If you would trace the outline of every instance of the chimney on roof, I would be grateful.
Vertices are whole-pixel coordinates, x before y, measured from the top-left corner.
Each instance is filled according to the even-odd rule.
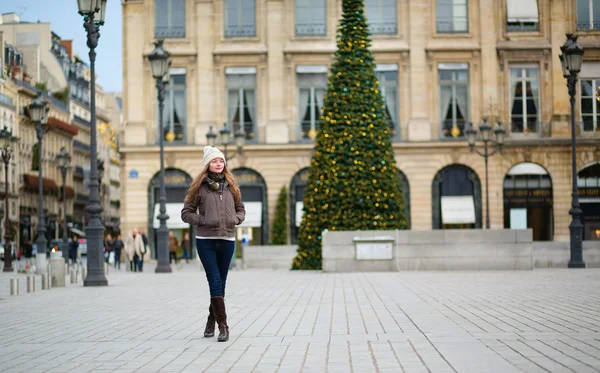
[[[20,23],[20,16],[13,12],[11,13],[6,13],[2,14],[2,23],[6,24],[13,23]]]

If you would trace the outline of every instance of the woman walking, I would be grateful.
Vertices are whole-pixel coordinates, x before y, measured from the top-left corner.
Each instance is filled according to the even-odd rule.
[[[223,153],[214,147],[205,146],[202,171],[190,185],[181,214],[182,220],[187,223],[197,225],[196,243],[198,254],[206,273],[211,297],[208,318],[204,334],[206,338],[214,336],[215,326],[215,319],[219,329],[218,342],[225,342],[230,338],[224,299],[226,279],[234,251],[235,239],[235,226],[241,224],[245,218],[245,210],[239,187],[232,174],[226,167],[226,161]]]

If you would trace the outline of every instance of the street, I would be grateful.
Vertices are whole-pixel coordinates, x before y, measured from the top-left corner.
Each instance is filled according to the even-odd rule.
[[[204,339],[203,334],[209,300],[207,283],[198,263],[194,262],[174,269],[172,274],[155,274],[150,263],[142,274],[110,270],[108,288],[83,288],[80,277],[76,285],[42,291],[39,282],[35,293],[27,293],[22,280],[20,296],[9,296],[8,279],[18,275],[2,273],[0,282],[0,365],[2,372],[389,372],[499,372],[600,372],[600,269],[575,270],[557,269],[497,272],[412,272],[327,274],[311,271],[301,272],[262,270],[231,271],[226,294],[231,338],[229,342],[217,343],[216,338]]]

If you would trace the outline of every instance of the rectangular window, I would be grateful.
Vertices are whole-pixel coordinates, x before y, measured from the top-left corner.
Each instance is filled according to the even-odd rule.
[[[376,70],[376,75],[380,84],[380,88],[386,111],[390,119],[389,125],[390,131],[390,135],[396,138],[399,132],[398,88],[398,65],[377,65]]]
[[[255,0],[225,0],[225,37],[252,37],[256,36],[255,13]]]
[[[537,0],[507,0],[507,31],[512,32],[519,32],[538,31],[539,20],[538,5]]]
[[[365,0],[365,13],[371,34],[397,34],[397,15],[396,0]]]
[[[165,96],[163,118],[164,130],[163,134],[166,144],[173,143],[181,144],[185,143],[187,111],[186,104],[186,71],[182,68],[174,68],[170,70],[170,81],[165,88]]]
[[[256,140],[257,106],[256,101],[256,68],[252,67],[242,67],[238,68],[226,68],[226,77],[227,95],[226,99],[227,109],[227,118],[228,128],[232,128],[234,134],[241,129],[245,134],[245,138],[250,141]]]
[[[538,133],[540,105],[539,90],[539,78],[538,67],[516,67],[514,66],[510,68],[510,100],[511,106],[510,110],[511,130],[514,133]]]
[[[442,63],[438,65],[439,81],[439,100],[441,133],[441,137],[446,138],[456,138],[464,136],[465,127],[469,120],[470,107],[469,86],[469,73],[468,64],[464,63],[450,63],[444,64]]]
[[[468,9],[467,0],[437,0],[436,9],[436,29],[438,33],[463,33],[468,32]]]
[[[600,101],[597,100],[596,94],[600,88],[600,79],[581,79],[581,103],[581,110],[582,130],[585,132],[600,131]]]
[[[327,66],[308,66],[304,67],[298,66],[297,71],[298,103],[299,140],[304,141],[314,141],[319,127],[321,113],[324,103],[324,97],[327,85]]]
[[[317,36],[326,34],[326,0],[295,0],[295,28],[297,36]]]
[[[600,30],[600,0],[577,0],[577,30]]]
[[[155,38],[181,38],[185,37],[185,0],[155,0]]]

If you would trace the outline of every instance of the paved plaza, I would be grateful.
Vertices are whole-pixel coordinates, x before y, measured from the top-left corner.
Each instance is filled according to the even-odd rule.
[[[332,274],[265,270],[232,271],[228,282],[227,301],[231,339],[226,343],[217,343],[216,338],[204,339],[203,332],[209,299],[206,281],[198,263],[189,263],[169,274],[156,275],[150,264],[142,274],[110,271],[109,287],[84,289],[81,284],[41,291],[39,281],[36,293],[26,293],[24,278],[21,274],[21,296],[9,296],[8,282],[15,274],[0,274],[0,372],[308,372],[499,372],[600,372],[600,269],[575,270],[557,269],[502,272],[421,272]]]

